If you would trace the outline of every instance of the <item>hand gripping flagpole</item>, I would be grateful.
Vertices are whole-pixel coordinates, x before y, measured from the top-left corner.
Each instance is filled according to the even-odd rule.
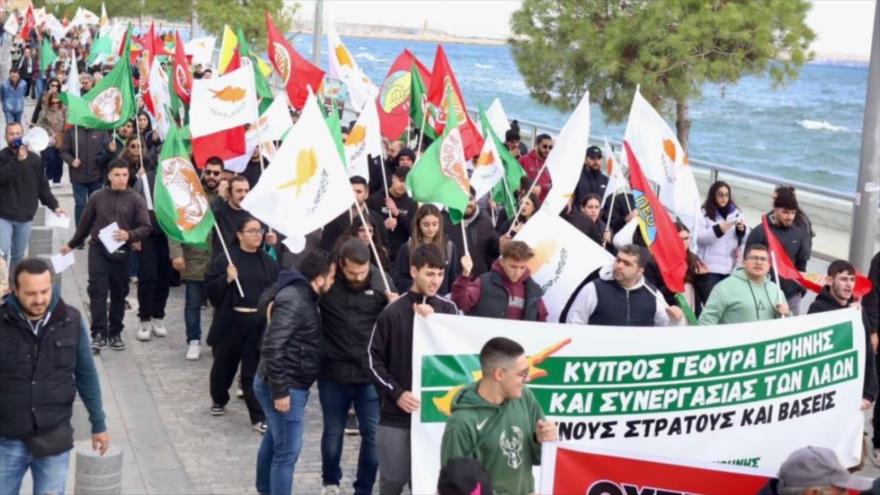
[[[381,263],[380,256],[371,233],[368,237],[371,249],[376,260],[383,283],[388,293],[392,292],[385,273],[384,268]],[[366,220],[360,205],[355,199],[355,206],[364,229],[368,231],[369,225]]]
[[[784,300],[784,294],[781,287],[779,276],[779,272],[776,259],[775,252],[771,251],[770,255],[771,257],[774,274],[774,280],[777,287],[777,304],[781,304]],[[784,318],[787,316],[782,313],[781,317]]]
[[[214,223],[214,227],[228,262],[228,264],[234,266],[229,252],[222,234],[215,219]],[[243,288],[242,287],[238,277],[237,276],[234,280],[238,291],[241,297],[244,298]]]

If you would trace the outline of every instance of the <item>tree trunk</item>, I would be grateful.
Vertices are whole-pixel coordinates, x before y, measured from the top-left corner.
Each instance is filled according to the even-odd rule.
[[[689,105],[687,99],[676,100],[676,129],[678,140],[686,154],[688,150],[689,138],[689,134],[692,122],[689,118]]]

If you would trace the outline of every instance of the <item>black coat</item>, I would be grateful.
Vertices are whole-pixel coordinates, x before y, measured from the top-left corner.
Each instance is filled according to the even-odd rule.
[[[866,323],[865,328],[865,347],[866,351],[865,368],[865,380],[863,384],[863,398],[873,402],[877,399],[878,391],[880,391],[880,385],[878,381],[877,371],[875,363],[876,359],[870,340],[870,332]],[[808,309],[808,314],[819,313],[849,307],[854,301],[852,299],[842,306],[830,293],[830,288],[826,285]],[[863,313],[863,315],[863,322],[867,319]]]
[[[412,220],[416,212],[418,205],[408,194],[404,194],[401,198],[396,198],[389,196],[394,202],[399,212],[397,218],[397,227],[392,231],[386,231],[388,243],[388,251],[391,261],[394,261],[401,246],[408,241],[411,235]],[[385,205],[385,192],[380,190],[369,197],[366,203],[371,212],[371,216],[381,218],[383,222],[388,218],[388,209]]]
[[[57,209],[59,205],[49,187],[48,181],[45,175],[42,161],[39,155],[29,152],[27,158],[23,161],[19,161],[15,152],[9,147],[0,150],[0,218],[18,222],[27,222],[33,219],[39,202],[53,210]]]
[[[806,271],[808,261],[810,257],[810,250],[809,234],[796,224],[786,228],[774,221],[770,213],[768,213],[768,221],[771,230],[783,246],[791,261],[799,271]],[[762,244],[769,247],[764,229],[761,223],[751,229],[745,245],[747,249],[752,244]],[[780,279],[781,287],[787,299],[799,294],[804,294],[805,290],[796,281],[785,279]]]
[[[321,363],[321,317],[318,310],[318,294],[313,290],[309,281],[299,272],[290,270],[282,272],[277,283],[277,291],[271,310],[271,318],[263,337],[258,373],[264,377],[272,391],[273,398],[282,398],[288,396],[290,388],[307,390],[314,382],[319,374]]]
[[[593,171],[584,166],[581,171],[579,179],[574,191],[574,206],[580,208],[585,197],[589,194],[597,194],[601,200],[605,193],[609,178],[600,171]]]
[[[488,216],[478,211],[475,218],[469,222],[465,219],[469,253],[473,261],[472,277],[476,277],[488,271],[499,255],[499,236]],[[463,256],[466,252],[462,238],[462,230],[461,225],[453,225],[446,211],[444,215],[444,228],[448,238],[453,242],[458,250],[459,256]]]

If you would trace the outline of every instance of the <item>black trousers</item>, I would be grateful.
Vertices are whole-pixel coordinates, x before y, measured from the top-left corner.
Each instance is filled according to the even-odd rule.
[[[89,276],[87,289],[92,320],[91,331],[93,338],[102,337],[108,338],[122,333],[125,308],[125,299],[129,292],[128,269],[128,255],[120,260],[111,260],[105,255],[102,246],[90,245],[88,256],[88,270]],[[108,293],[110,298],[109,315],[109,326],[108,323],[108,309],[107,305]]]
[[[151,235],[141,242],[140,263],[138,274],[138,283],[137,294],[139,306],[138,313],[140,321],[147,321],[154,318],[165,319],[165,308],[169,294],[170,286],[170,279],[172,268],[169,257],[169,250],[167,238],[163,235]]]
[[[259,360],[259,344],[265,320],[259,313],[241,313],[233,311],[224,336],[212,348],[214,358],[210,374],[210,393],[214,403],[224,406],[230,401],[229,388],[233,383],[237,368],[241,365],[241,384],[251,423],[265,421],[265,416],[255,396],[252,385]]]

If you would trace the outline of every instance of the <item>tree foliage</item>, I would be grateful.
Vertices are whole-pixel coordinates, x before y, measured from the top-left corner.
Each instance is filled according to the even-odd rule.
[[[744,76],[767,73],[777,85],[796,77],[801,66],[812,57],[809,46],[815,35],[805,22],[810,3],[805,0],[525,0],[511,18],[512,37],[509,41],[515,61],[533,97],[539,101],[566,110],[573,108],[587,89],[609,121],[618,122],[626,118],[636,86],[657,109],[675,107],[678,136],[686,148],[690,122],[688,118],[688,101],[700,96],[704,83],[734,83]]]
[[[284,34],[290,28],[297,6],[285,7],[285,0],[196,0],[196,11],[199,23],[206,31],[218,36],[222,35],[224,24],[234,28],[239,25],[247,39],[253,47],[266,47],[267,34],[264,12],[269,12],[279,30]]]

